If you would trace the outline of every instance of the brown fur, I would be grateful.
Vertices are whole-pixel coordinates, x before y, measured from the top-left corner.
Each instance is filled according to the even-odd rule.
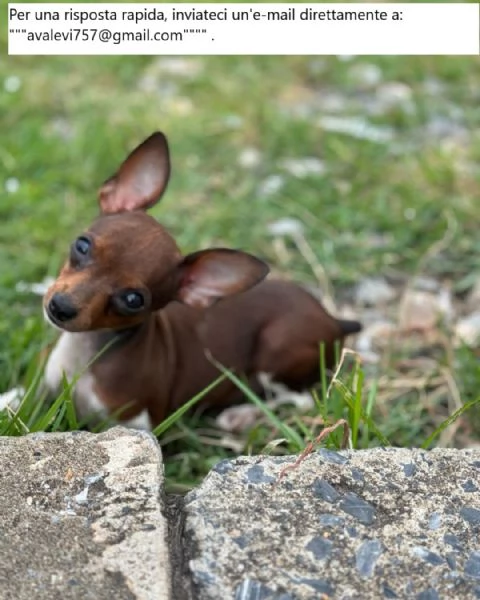
[[[208,250],[183,257],[169,233],[142,210],[149,207],[165,190],[170,170],[166,140],[163,134],[152,135],[132,153],[98,193],[102,214],[83,234],[90,242],[88,256],[68,260],[43,300],[47,315],[56,325],[69,332],[90,332],[93,350],[100,351],[108,340],[113,344],[90,369],[95,381],[94,392],[111,413],[123,408],[122,419],[130,419],[146,408],[153,424],[157,424],[218,377],[219,372],[206,356],[206,350],[220,363],[245,377],[254,390],[261,391],[257,373],[265,372],[292,389],[300,390],[319,382],[319,344],[325,343],[327,369],[335,366],[334,343],[341,345],[346,334],[361,330],[358,323],[340,321],[329,315],[316,299],[299,286],[287,282],[263,280],[269,270],[262,261],[244,252],[221,249]],[[145,309],[133,315],[119,314],[111,299],[123,289],[138,290],[144,295]],[[227,407],[242,396],[231,382],[225,381],[208,394],[204,402],[217,407]],[[55,319],[52,303],[60,295],[77,313],[63,320]]]

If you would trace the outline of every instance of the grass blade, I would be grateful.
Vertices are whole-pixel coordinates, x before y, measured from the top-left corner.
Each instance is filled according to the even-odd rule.
[[[207,394],[226,378],[222,375],[211,383],[211,384],[183,405],[156,427],[153,429],[152,433],[157,437],[161,436],[165,432],[174,424],[191,408],[196,404]]]
[[[350,428],[352,439],[352,445],[354,449],[357,448],[359,429],[362,411],[362,396],[364,380],[364,374],[357,363],[354,370],[352,380],[355,381],[355,392],[353,398],[353,407],[351,411]]]
[[[428,449],[433,441],[449,426],[455,421],[463,414],[478,404],[480,404],[480,396],[475,399],[471,401],[466,403],[453,413],[449,417],[443,421],[440,425],[427,439],[422,445],[421,448]]]
[[[68,388],[68,381],[64,373],[62,379],[64,389],[69,389],[65,396],[65,400],[64,404],[65,408],[65,414],[67,421],[69,430],[78,430],[79,426],[74,403],[72,390]]]
[[[295,430],[280,420],[270,408],[255,394],[250,389],[243,381],[222,365],[209,356],[209,360],[229,379],[244,393],[247,398],[261,410],[275,427],[281,432],[283,436],[299,450],[303,448],[305,444],[303,440]]]

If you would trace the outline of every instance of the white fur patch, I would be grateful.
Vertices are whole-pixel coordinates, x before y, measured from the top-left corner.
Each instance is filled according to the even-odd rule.
[[[286,386],[278,382],[274,382],[271,374],[263,372],[259,372],[257,377],[265,391],[266,395],[266,403],[268,407],[274,409],[283,404],[294,404],[298,411],[302,413],[311,409],[314,405],[313,398],[309,392],[304,392],[300,393],[291,390]],[[253,427],[262,414],[261,410],[251,403],[247,403],[230,407],[224,410],[217,416],[216,421],[217,426],[224,431],[235,432],[241,432]]]
[[[54,394],[59,393],[62,388],[63,373],[69,382],[76,376],[84,371],[89,362],[93,358],[94,354],[88,334],[63,332],[49,357],[44,374],[44,382],[49,391]],[[73,395],[78,419],[82,420],[94,414],[103,419],[107,418],[108,412],[94,391],[94,377],[87,369],[79,378],[75,386]]]
[[[63,332],[50,355],[45,369],[44,378],[45,385],[52,394],[59,393],[62,387],[63,372],[69,382],[83,371],[95,354],[88,334]],[[73,395],[75,403],[77,418],[81,421],[93,416],[102,421],[108,419],[108,410],[94,391],[95,380],[91,372],[87,369],[78,379],[75,386]],[[135,429],[152,431],[152,424],[148,413],[145,409],[138,416],[126,421],[122,421],[122,425]]]
[[[233,432],[242,432],[253,427],[261,415],[261,411],[253,404],[240,404],[223,410],[216,418],[216,423],[218,427],[224,431]]]
[[[129,420],[121,422],[123,426],[135,429],[147,431],[151,431],[153,429],[151,420],[147,410],[143,410],[143,411],[133,418]]]
[[[15,411],[19,408],[22,399],[25,394],[25,389],[22,387],[15,387],[1,394],[0,395],[0,410],[4,410],[8,407]]]
[[[302,412],[305,412],[314,407],[314,402],[312,396],[308,391],[300,392],[293,391],[283,384],[278,382],[274,382],[271,374],[263,372],[259,372],[257,376],[266,393],[269,402],[269,406],[279,406],[283,404],[294,404],[297,409]]]

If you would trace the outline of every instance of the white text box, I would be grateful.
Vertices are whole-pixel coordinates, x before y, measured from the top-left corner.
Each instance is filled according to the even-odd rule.
[[[339,54],[370,55],[478,55],[480,51],[479,4],[402,3],[398,4],[275,4],[271,3],[251,4],[195,4],[80,3],[76,4],[42,3],[8,4],[9,55],[335,55]]]

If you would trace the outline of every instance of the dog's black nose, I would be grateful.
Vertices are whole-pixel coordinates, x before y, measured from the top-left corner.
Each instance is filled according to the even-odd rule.
[[[77,316],[78,311],[66,294],[55,293],[52,297],[48,305],[48,310],[53,319],[61,322],[65,322],[70,320]]]

